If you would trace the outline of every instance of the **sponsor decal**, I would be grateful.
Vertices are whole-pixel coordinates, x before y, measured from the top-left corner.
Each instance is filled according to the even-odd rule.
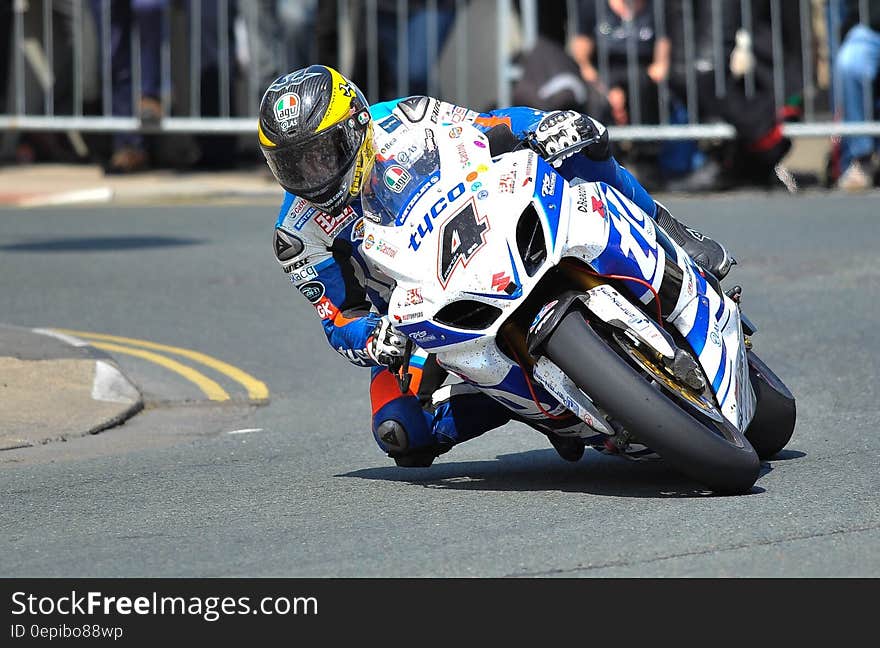
[[[474,192],[478,191],[482,186],[482,182],[476,181],[478,182],[474,182],[471,186],[471,191]]]
[[[403,322],[416,320],[423,319],[423,312],[413,312],[415,313],[398,314],[394,314],[393,317],[399,323]]]
[[[294,230],[300,231],[315,213],[315,208],[310,208],[303,214],[299,218],[294,225]]]
[[[357,221],[352,229],[351,239],[353,242],[364,239],[365,230],[364,219],[362,218]]]
[[[521,186],[525,186],[532,181],[533,177],[534,160],[536,159],[536,154],[530,152],[527,158],[525,172],[525,178]]]
[[[321,297],[317,303],[315,303],[315,308],[318,315],[322,320],[329,320],[331,321],[335,318],[339,311],[326,296]]]
[[[606,217],[606,210],[603,201],[599,200],[595,196],[591,196],[592,200],[592,213],[599,213],[604,220]]]
[[[285,269],[286,272],[290,272],[292,270],[300,268],[308,264],[310,260],[305,257],[298,260],[289,266],[288,265]]]
[[[395,222],[398,227],[405,223],[410,212],[421,197],[435,184],[439,181],[439,173],[435,171],[430,178],[428,182],[424,182],[415,194],[410,200],[405,208],[400,213]]]
[[[583,187],[579,186],[577,192],[577,209],[583,213],[591,213],[590,207],[588,203],[588,198],[589,192]]]
[[[296,123],[299,113],[300,97],[295,93],[284,93],[276,102],[274,106],[275,118],[282,130],[286,130]]]
[[[489,167],[484,164],[480,164],[477,168],[477,173],[483,173],[489,170]]]
[[[423,342],[429,342],[434,341],[437,339],[436,335],[425,330],[417,330],[409,333],[409,337],[418,343]]]
[[[407,290],[406,295],[404,306],[409,306],[418,305],[423,303],[422,293],[420,288],[413,288]]]
[[[489,192],[485,189],[478,192],[477,197],[480,201],[485,199],[489,196]]]
[[[458,144],[456,147],[460,164],[463,168],[469,166],[469,156],[466,148],[464,144]]]
[[[486,148],[486,144],[480,140],[476,140],[472,143],[477,147],[482,149]]]
[[[396,256],[398,249],[394,246],[388,243],[381,239],[380,238],[376,245],[376,249],[380,252],[392,258]]]
[[[363,245],[364,249],[367,250],[371,249],[375,244],[375,238],[373,234],[369,234],[366,238]]]
[[[343,187],[329,198],[324,201],[319,203],[315,202],[315,206],[319,208],[326,208],[331,205],[342,197],[348,191]],[[356,170],[355,176],[355,180],[359,187],[360,180],[358,176],[360,172]],[[354,188],[354,183],[351,187]]]
[[[454,106],[449,117],[449,121],[453,123],[460,123],[466,121],[472,121],[479,114],[461,106]]]
[[[293,270],[289,273],[292,281],[295,285],[317,278],[318,276],[317,272],[314,266],[306,266],[299,269]]]
[[[391,115],[376,123],[387,133],[392,133],[403,124],[395,115]]]
[[[493,274],[491,285],[491,288],[496,291],[499,292],[505,291],[512,281],[511,277],[504,272],[501,272]]]
[[[408,171],[399,165],[392,165],[384,172],[384,181],[386,186],[394,193],[401,193],[410,181],[412,177]]]
[[[549,172],[543,177],[542,183],[541,196],[546,197],[555,194],[557,174]]]
[[[423,217],[422,222],[415,226],[416,231],[411,234],[409,247],[415,251],[419,249],[421,242],[429,233],[433,232],[434,226],[434,222],[438,217],[449,205],[453,204],[467,192],[464,183],[460,183],[447,192],[447,195],[438,199]]]
[[[314,281],[303,284],[299,288],[300,291],[311,303],[316,304],[325,296],[325,287],[323,283]]]
[[[462,129],[459,125],[451,128],[448,132],[449,139],[456,139],[460,137],[462,133]]]
[[[370,116],[368,111],[365,110],[360,112],[357,116],[357,120],[360,125],[366,125],[370,120]]]
[[[554,308],[558,303],[558,300],[553,300],[543,306],[534,319],[529,329],[529,333],[536,333],[541,327],[547,316],[553,312]]]
[[[334,235],[337,231],[343,227],[357,215],[351,207],[346,207],[338,216],[332,216],[324,212],[320,211],[315,215],[314,220],[323,232],[329,236]]]
[[[498,182],[498,188],[500,192],[514,193],[515,189],[516,176],[516,172],[512,171],[501,175]]]
[[[478,173],[474,171],[471,171],[466,177],[466,181],[471,182],[473,182],[478,177]]]
[[[380,147],[379,152],[379,156],[384,159],[388,159],[386,157],[387,155],[397,143],[399,138],[395,136],[390,138]]]
[[[720,337],[716,331],[712,331],[709,335],[710,340],[716,345],[720,345],[721,343]]]

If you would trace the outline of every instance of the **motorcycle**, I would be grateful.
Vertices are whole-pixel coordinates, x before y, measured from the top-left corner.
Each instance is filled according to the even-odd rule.
[[[760,462],[782,450],[792,436],[797,411],[792,393],[751,349],[755,327],[741,311],[739,286],[725,293],[712,274],[702,271],[675,241],[632,201],[608,184],[584,180],[566,181],[549,163],[527,147],[492,156],[486,135],[466,124],[433,125],[396,133],[377,158],[369,188],[364,193],[364,256],[376,271],[390,280],[389,317],[412,343],[435,355],[440,366],[509,408],[517,418],[540,427],[551,422],[590,447],[631,457],[655,454],[682,473],[719,493],[748,493],[759,476]]]

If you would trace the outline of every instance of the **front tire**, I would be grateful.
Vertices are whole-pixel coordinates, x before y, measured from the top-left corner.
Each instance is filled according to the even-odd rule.
[[[591,399],[632,433],[634,439],[652,449],[671,465],[684,474],[704,484],[717,493],[736,494],[749,492],[760,474],[760,460],[746,437],[728,423],[727,430],[734,442],[724,438],[689,414],[664,393],[653,386],[598,335],[588,323],[580,311],[575,310],[567,314],[545,342],[545,353]]]

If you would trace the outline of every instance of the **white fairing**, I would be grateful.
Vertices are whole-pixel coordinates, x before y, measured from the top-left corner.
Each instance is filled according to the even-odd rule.
[[[535,405],[518,365],[500,351],[494,338],[510,314],[517,309],[544,275],[564,257],[580,258],[602,273],[633,275],[660,291],[667,262],[680,266],[683,274],[678,299],[669,319],[692,344],[719,400],[724,416],[743,431],[754,413],[754,394],[749,381],[737,304],[707,284],[685,253],[671,242],[661,243],[654,221],[619,192],[601,182],[570,185],[532,151],[522,150],[491,159],[486,139],[477,129],[466,125],[438,125],[397,136],[404,161],[410,155],[413,141],[436,143],[439,171],[419,173],[395,158],[395,146],[387,146],[375,172],[388,196],[413,192],[404,207],[397,206],[394,214],[381,213],[380,200],[364,200],[365,222],[364,256],[377,270],[397,282],[389,301],[389,314],[397,328],[426,350],[435,353],[443,366],[525,417],[543,418],[542,409],[556,414],[570,409],[583,420],[594,416],[596,408],[551,371],[536,371],[541,409]],[[633,295],[622,295],[609,287],[594,291],[592,308],[601,319],[614,320],[666,357],[674,353],[666,337],[632,303],[650,303],[654,294],[644,286],[633,284]],[[517,247],[517,225],[521,215],[531,204],[543,225],[547,258],[530,276]],[[438,312],[462,299],[496,308],[497,317],[484,316],[466,327],[437,320]],[[604,432],[604,421],[592,427]]]

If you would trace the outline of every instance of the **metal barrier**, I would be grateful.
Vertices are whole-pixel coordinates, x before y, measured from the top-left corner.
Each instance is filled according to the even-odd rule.
[[[312,43],[311,57],[325,56],[344,73],[357,73],[371,101],[413,93],[411,61],[423,53],[428,64],[422,92],[480,109],[509,104],[520,69],[513,58],[536,43],[541,5],[537,0],[426,0],[337,0],[333,2],[222,0],[13,0],[5,12],[0,8],[0,29],[9,29],[7,65],[0,55],[0,95],[6,87],[5,100],[0,106],[0,130],[17,130],[253,134],[259,97],[266,84],[265,61],[284,61],[277,53],[285,37],[259,33],[255,26],[262,20],[279,26],[281,11],[297,9],[320,14],[310,27],[310,41],[320,41],[323,32],[336,34],[329,49]],[[743,83],[748,99],[766,93],[757,79],[757,67],[746,69],[741,82],[729,77],[726,15],[739,15],[737,28],[754,35],[757,26],[751,0],[646,0],[654,9],[653,30],[657,39],[676,37],[677,52],[685,63],[679,92],[666,77],[657,86],[659,118],[655,124],[641,123],[638,75],[644,72],[637,56],[638,36],[632,28],[626,46],[627,91],[631,100],[633,125],[612,128],[615,138],[634,140],[735,138],[735,127],[717,120],[699,122],[706,97],[723,102],[735,83]],[[778,109],[784,105],[791,54],[785,47],[791,12],[798,11],[799,74],[802,78],[803,114],[801,122],[784,124],[788,136],[880,135],[880,123],[876,119],[873,84],[865,82],[867,122],[837,122],[822,95],[841,95],[833,77],[820,89],[819,52],[826,50],[832,58],[840,46],[840,16],[845,0],[761,0],[768,8],[773,102]],[[162,119],[146,125],[139,117],[114,113],[115,74],[110,55],[111,43],[120,35],[110,16],[128,3],[161,11],[158,61]],[[148,39],[137,20],[130,20],[131,106],[136,107],[144,88],[142,47]],[[591,2],[601,28],[609,10],[606,0],[565,0],[569,40],[574,37],[581,11]],[[595,43],[599,77],[608,79],[610,55],[604,39]],[[686,108],[687,123],[673,123],[671,102],[678,101]],[[697,51],[710,35],[711,56],[701,60]],[[860,22],[867,22],[868,0],[858,1]],[[416,33],[424,33],[424,42],[410,42]],[[815,28],[825,22],[827,37]],[[708,74],[713,92],[704,92]],[[395,69],[391,80],[385,65]],[[382,56],[393,49],[393,60]]]

